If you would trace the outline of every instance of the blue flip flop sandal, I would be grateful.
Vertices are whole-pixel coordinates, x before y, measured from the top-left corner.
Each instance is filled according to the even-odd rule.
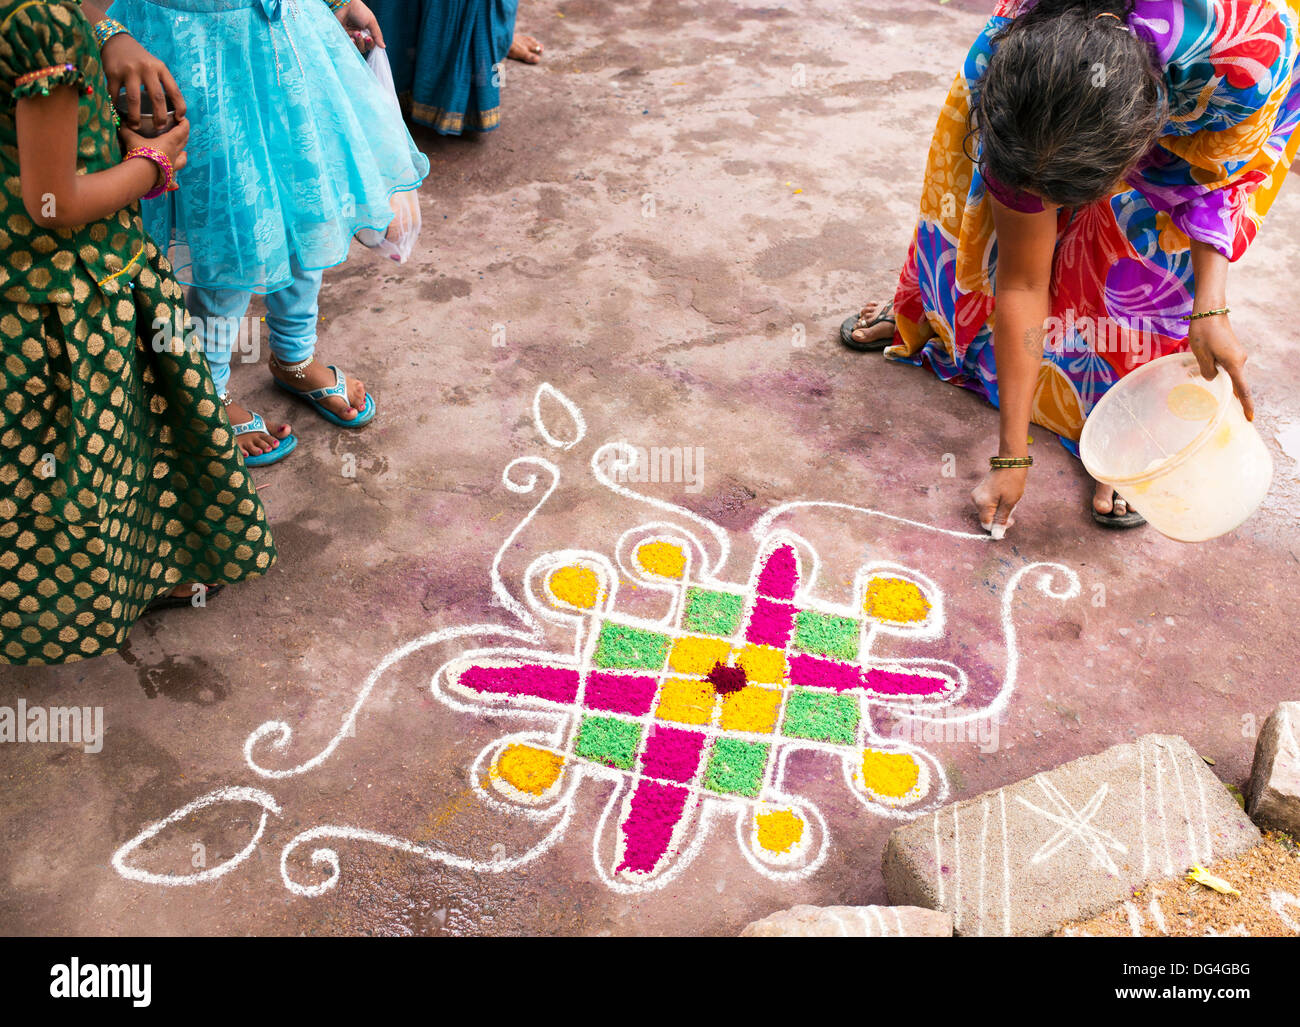
[[[246,467],[258,467],[270,465],[283,459],[293,452],[297,444],[296,436],[291,434],[282,439],[278,439],[279,446],[265,453],[244,456],[244,462]],[[260,432],[275,437],[268,429],[261,415],[253,412],[251,420],[238,425],[231,425],[237,440],[240,435]]]
[[[335,365],[327,365],[335,374],[335,384],[331,386],[305,391],[295,389],[276,378],[275,384],[295,397],[309,403],[323,419],[343,428],[358,428],[370,422],[375,417],[376,409],[373,397],[367,392],[365,407],[351,420],[344,419],[326,408],[320,401],[326,398],[337,397],[347,400],[346,377]]]

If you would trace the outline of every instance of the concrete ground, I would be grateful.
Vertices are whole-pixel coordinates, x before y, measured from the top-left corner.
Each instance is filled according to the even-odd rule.
[[[380,676],[349,737],[309,773],[268,780],[245,764],[243,743],[266,720],[285,720],[296,732],[286,749],[255,748],[262,766],[289,769],[323,750],[384,655],[427,632],[460,624],[518,624],[492,597],[489,574],[495,551],[538,500],[503,486],[501,469],[521,455],[554,459],[562,478],[553,496],[505,554],[501,576],[515,593],[528,562],[554,548],[610,553],[620,533],[658,514],[593,482],[587,463],[596,444],[621,439],[643,447],[699,447],[701,482],[648,483],[634,488],[707,517],[732,533],[728,580],[748,581],[754,520],[780,503],[803,499],[863,505],[943,528],[976,532],[966,499],[993,447],[997,415],[975,398],[920,371],[842,350],[835,333],[844,314],[891,290],[913,225],[930,131],[954,70],[989,10],[989,0],[749,3],[708,0],[528,0],[518,24],[547,45],[541,67],[508,67],[502,127],[477,140],[417,136],[431,160],[418,253],[402,268],[360,253],[325,277],[321,353],[365,379],[380,407],[377,422],[358,434],[334,429],[274,391],[262,367],[236,366],[233,388],[271,419],[291,416],[302,444],[285,464],[257,472],[281,557],[272,574],[196,610],[142,620],[122,654],[60,668],[4,670],[3,703],[104,706],[107,738],[100,754],[55,744],[0,746],[0,928],[7,933],[729,934],[777,908],[885,902],[879,855],[894,821],[869,813],[849,795],[836,764],[817,753],[795,756],[787,778],[823,811],[832,837],[824,866],[800,881],[781,883],[754,872],[729,829],[715,828],[689,867],[663,891],[622,895],[599,880],[591,840],[610,785],[585,782],[565,837],[533,864],[501,874],[465,871],[363,841],[334,842],[342,868],[337,887],[314,899],[288,891],[278,856],[291,837],[322,823],[366,828],[486,861],[528,849],[548,828],[484,806],[469,787],[474,756],[518,722],[453,711],[430,694],[430,674],[457,651],[452,644],[417,651]],[[1026,563],[1055,560],[1079,574],[1082,594],[1064,603],[1024,591],[1014,604],[1020,677],[995,740],[928,741],[960,799],[1150,731],[1184,735],[1229,783],[1248,777],[1254,729],[1279,700],[1294,699],[1294,626],[1300,618],[1300,558],[1295,531],[1300,384],[1291,301],[1300,244],[1300,184],[1289,182],[1253,249],[1231,272],[1232,320],[1251,349],[1260,428],[1276,459],[1276,482],[1263,510],[1231,537],[1189,547],[1147,531],[1104,534],[1087,518],[1085,474],[1047,432],[1035,431],[1031,490],[1006,541],[986,544],[836,510],[798,511],[781,522],[811,540],[824,559],[818,594],[841,601],[865,550],[924,570],[949,596],[948,635],[922,651],[968,669],[975,699],[996,693],[1007,659],[998,617],[1001,588]],[[127,881],[110,867],[112,852],[143,829],[202,795],[231,785],[265,790],[280,806],[250,857],[221,878],[179,889]],[[137,862],[160,874],[216,867],[247,845],[257,824],[255,805],[210,807],[173,825]],[[570,451],[545,446],[529,411],[540,383],[551,382],[584,411],[588,437]],[[306,847],[293,857],[292,879],[307,885],[326,876]]]

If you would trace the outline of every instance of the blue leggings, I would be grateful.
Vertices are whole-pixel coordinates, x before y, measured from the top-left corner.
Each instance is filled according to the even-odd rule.
[[[243,362],[260,362],[261,325],[245,318],[252,294],[246,291],[189,287],[186,297],[196,343],[202,345],[210,366],[214,384],[219,395],[227,391],[233,352],[238,346]],[[271,351],[283,363],[291,364],[305,361],[314,354],[318,324],[318,297],[324,271],[304,271],[294,257],[291,261],[292,283],[281,289],[265,295],[266,323]]]

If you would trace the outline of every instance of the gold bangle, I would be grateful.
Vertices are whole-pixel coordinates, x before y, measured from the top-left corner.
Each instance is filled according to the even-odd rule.
[[[1226,315],[1230,313],[1230,308],[1226,307],[1192,314],[1181,318],[1181,321],[1188,322],[1212,316],[1221,315]]]
[[[1001,457],[995,456],[990,458],[990,465],[991,469],[1001,469],[1028,468],[1033,465],[1033,456],[1017,457]]]

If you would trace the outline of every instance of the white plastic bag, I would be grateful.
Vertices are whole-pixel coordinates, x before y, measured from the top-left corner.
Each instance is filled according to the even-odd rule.
[[[399,263],[405,263],[409,258],[420,232],[422,221],[416,189],[393,193],[389,203],[395,216],[384,233],[366,227],[358,231],[355,236],[361,243]],[[400,118],[401,112],[388,59],[384,50],[376,45],[369,53],[367,61],[382,90],[391,100],[394,109]]]

